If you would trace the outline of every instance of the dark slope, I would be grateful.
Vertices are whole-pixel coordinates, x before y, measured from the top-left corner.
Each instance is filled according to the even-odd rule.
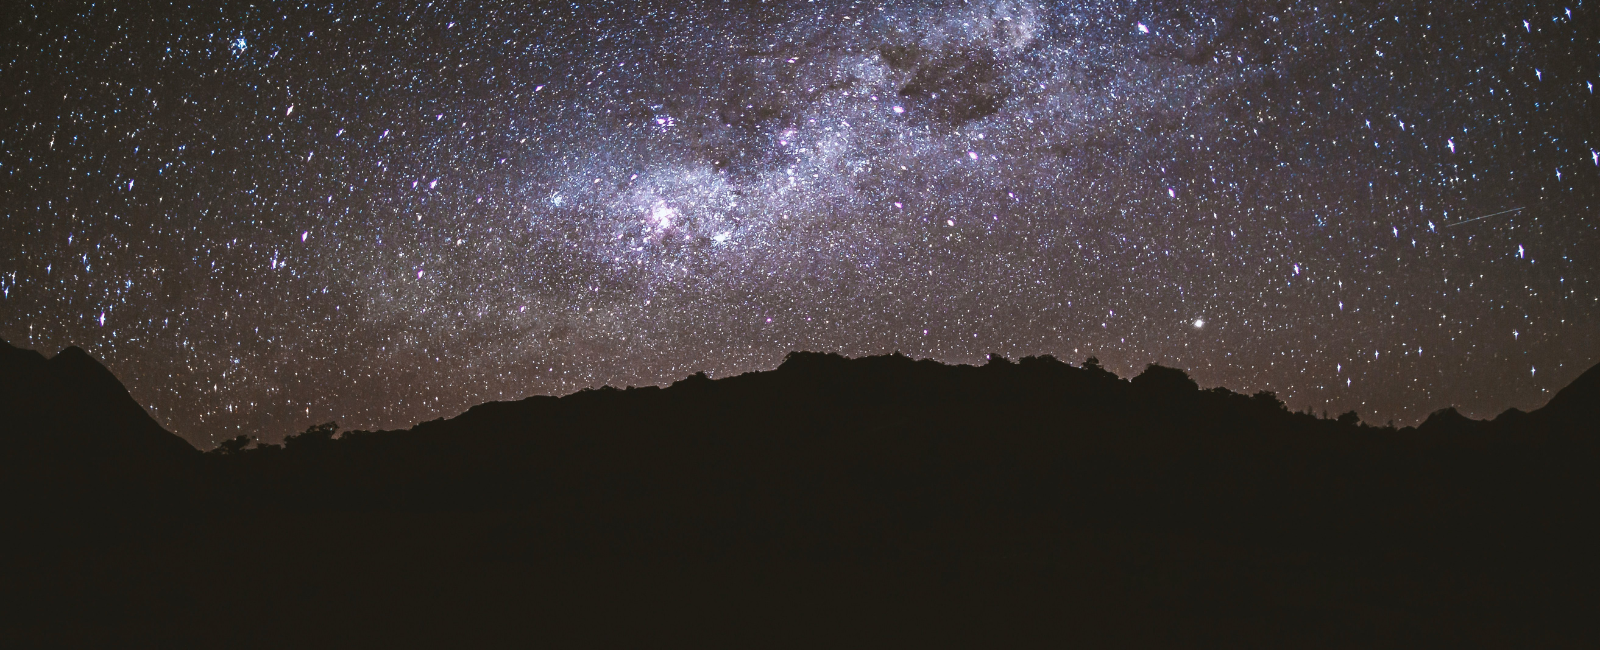
[[[1600,431],[1600,364],[1588,370],[1559,392],[1543,407],[1533,412],[1535,415],[1549,418],[1553,424],[1572,426],[1591,426]]]
[[[16,562],[26,567],[52,556],[70,564],[73,550],[120,538],[119,530],[144,530],[156,521],[155,513],[187,511],[182,502],[193,488],[193,479],[203,455],[184,440],[164,430],[130,395],[109,370],[78,347],[68,348],[48,360],[36,351],[19,349],[0,340],[0,542],[11,551],[1,570]],[[8,583],[7,575],[0,575],[0,584]],[[45,561],[37,569],[51,567]]]
[[[25,634],[67,634],[89,646],[134,642],[217,645],[482,645],[514,638],[561,644],[688,637],[770,645],[863,641],[989,645],[1049,638],[1086,645],[1333,647],[1594,647],[1600,566],[1592,547],[1600,534],[1600,441],[1587,414],[1594,384],[1581,379],[1543,409],[1480,422],[1442,413],[1420,428],[1394,430],[1288,412],[1273,395],[1199,389],[1182,371],[1154,366],[1133,380],[1043,357],[967,368],[894,356],[857,359],[797,352],[777,370],[717,380],[696,375],[664,389],[599,390],[486,405],[405,431],[344,433],[325,426],[267,447],[225,446],[176,472],[188,488],[145,506],[154,524],[129,523],[13,579],[33,591]],[[88,610],[99,624],[72,626]]]
[[[75,457],[161,459],[189,457],[198,453],[187,442],[165,430],[133,398],[112,373],[80,348],[70,347],[48,360],[36,351],[19,349],[0,339],[0,444],[13,448],[24,446],[42,454],[71,454]]]

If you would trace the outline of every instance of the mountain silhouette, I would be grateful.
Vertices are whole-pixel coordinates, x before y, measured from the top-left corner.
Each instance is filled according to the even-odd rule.
[[[1600,426],[1600,365],[1596,365],[1585,372],[1567,386],[1559,391],[1545,406],[1533,412],[1535,415],[1549,418],[1567,425],[1577,426],[1586,423],[1591,426]]]
[[[24,642],[89,645],[500,645],[535,641],[566,645],[690,639],[761,645],[815,645],[828,642],[994,645],[1044,641],[1123,646],[1593,647],[1599,613],[1600,445],[1593,406],[1600,400],[1600,369],[1591,369],[1540,409],[1477,422],[1447,408],[1416,428],[1369,427],[1353,412],[1332,419],[1288,411],[1276,395],[1201,388],[1182,370],[1153,365],[1126,381],[1089,360],[1077,367],[1045,356],[958,367],[896,355],[855,359],[797,351],[775,370],[714,379],[698,373],[664,388],[607,388],[488,404],[401,431],[341,431],[331,422],[268,445],[241,436],[210,452],[124,474],[76,473],[71,489],[32,492],[33,518],[18,518],[32,551],[5,556],[6,581],[29,594],[12,629]],[[104,403],[101,420],[131,449],[166,449],[108,389],[104,370],[85,356],[61,362],[100,379],[53,384],[84,387],[75,405]],[[44,358],[8,350],[6,392],[24,389]],[[7,396],[5,416],[31,407]]]
[[[101,456],[180,457],[198,453],[189,443],[165,430],[137,403],[114,374],[79,347],[68,347],[49,360],[36,351],[19,349],[0,339],[0,421],[5,423],[6,446],[26,445],[40,450]]]

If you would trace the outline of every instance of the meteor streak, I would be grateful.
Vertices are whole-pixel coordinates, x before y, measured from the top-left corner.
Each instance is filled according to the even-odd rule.
[[[1523,207],[1518,207],[1490,214],[1445,225],[1444,227],[1447,228],[1497,216],[1510,213],[1518,212],[1526,208]]]

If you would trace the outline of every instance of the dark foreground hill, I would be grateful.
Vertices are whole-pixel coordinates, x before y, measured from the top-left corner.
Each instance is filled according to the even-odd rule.
[[[36,351],[19,349],[0,339],[0,416],[7,426],[0,441],[9,449],[27,448],[29,454],[71,454],[79,456],[115,457],[124,462],[134,456],[147,463],[192,456],[196,451],[184,440],[164,430],[131,396],[113,374],[79,347],[69,347],[48,360]]]
[[[11,635],[29,645],[389,646],[574,645],[687,641],[717,645],[1011,645],[1042,640],[1086,646],[1351,647],[1595,647],[1600,608],[1599,368],[1591,370],[1542,409],[1479,422],[1443,411],[1418,428],[1391,429],[1288,412],[1274,396],[1199,389],[1182,371],[1154,366],[1130,382],[1098,368],[1035,358],[968,368],[893,356],[858,359],[797,352],[776,370],[717,380],[694,376],[663,389],[603,390],[490,404],[404,431],[337,433],[327,425],[269,447],[233,442],[212,453],[91,476],[38,469],[4,481],[18,552],[4,554]],[[79,453],[36,446],[24,465],[71,469]]]

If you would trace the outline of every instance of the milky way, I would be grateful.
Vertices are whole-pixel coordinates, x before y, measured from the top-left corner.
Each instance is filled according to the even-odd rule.
[[[164,424],[202,447],[243,432],[269,439],[331,419],[347,427],[393,427],[456,413],[481,401],[769,369],[797,348],[981,363],[987,353],[1098,359],[1125,376],[1152,362],[1186,368],[1204,385],[1276,392],[1292,406],[1407,424],[1452,403],[1475,417],[1536,405],[1600,357],[1600,132],[1594,85],[1600,82],[1600,26],[1593,3],[1213,2],[714,2],[665,4],[223,3],[145,14],[112,4],[37,2],[8,13],[0,55],[0,337],[47,352],[78,344],[105,360]]]

